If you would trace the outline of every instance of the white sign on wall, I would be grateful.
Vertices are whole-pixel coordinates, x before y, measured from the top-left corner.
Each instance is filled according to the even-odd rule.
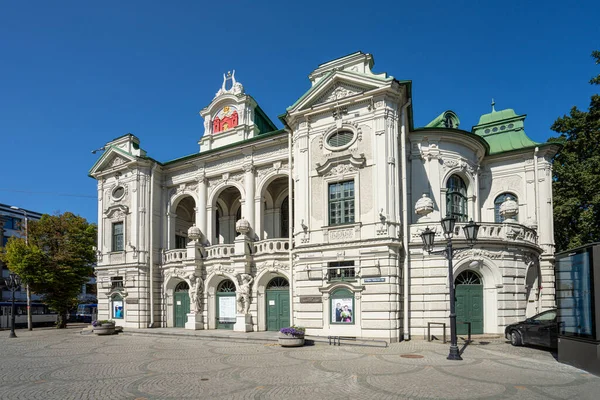
[[[229,296],[225,297],[219,297],[219,323],[235,323],[236,319],[236,300],[234,296]]]

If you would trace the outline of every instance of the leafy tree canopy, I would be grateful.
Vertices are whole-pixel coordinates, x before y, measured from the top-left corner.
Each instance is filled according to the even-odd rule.
[[[554,158],[553,177],[555,239],[557,251],[561,251],[595,242],[600,241],[600,151],[598,150],[600,141],[600,95],[594,94],[591,99],[588,111],[582,111],[575,107],[571,109],[569,115],[558,118],[550,128],[561,135],[550,140],[561,143],[563,147]],[[600,64],[600,51],[594,51],[592,55],[596,64]],[[600,74],[590,80],[591,85],[600,85]]]
[[[91,273],[91,266],[96,261],[95,250],[97,235],[96,225],[88,223],[84,218],[65,211],[65,214],[52,216],[45,213],[39,221],[29,221],[28,226],[28,245],[23,238],[10,238],[0,257],[7,264],[9,269],[19,275],[23,281],[29,284],[32,291],[43,296],[44,302],[59,313],[58,328],[65,328],[68,309],[74,304],[83,284],[86,283]]]

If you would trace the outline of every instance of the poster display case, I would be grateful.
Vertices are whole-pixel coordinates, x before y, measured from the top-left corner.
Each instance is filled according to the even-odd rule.
[[[556,287],[557,317],[559,329],[558,350],[558,357],[559,361],[584,369],[600,376],[600,244],[597,243],[556,254],[555,272],[556,276]]]

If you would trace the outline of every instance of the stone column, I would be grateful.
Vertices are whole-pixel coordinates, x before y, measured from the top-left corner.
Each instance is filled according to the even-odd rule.
[[[197,227],[207,236],[203,239],[210,241],[212,237],[209,234],[207,227],[207,215],[209,212],[209,208],[207,204],[207,182],[204,176],[199,179],[198,192],[198,201],[197,210],[198,208],[197,217]]]
[[[245,172],[245,176],[244,180],[245,184],[245,213],[244,217],[249,223],[251,228],[255,228],[255,206],[254,202],[255,194],[255,167],[251,164],[245,164],[243,168]],[[253,231],[249,234],[251,238],[254,238],[255,233]]]

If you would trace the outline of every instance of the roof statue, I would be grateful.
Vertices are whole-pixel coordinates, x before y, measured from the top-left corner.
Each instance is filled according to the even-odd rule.
[[[232,94],[237,95],[244,94],[244,89],[242,84],[236,81],[235,76],[235,69],[233,72],[229,71],[225,74],[223,74],[223,81],[222,86],[216,94],[215,98],[221,95],[226,94]],[[228,80],[231,80],[231,85],[230,90],[226,88]]]

